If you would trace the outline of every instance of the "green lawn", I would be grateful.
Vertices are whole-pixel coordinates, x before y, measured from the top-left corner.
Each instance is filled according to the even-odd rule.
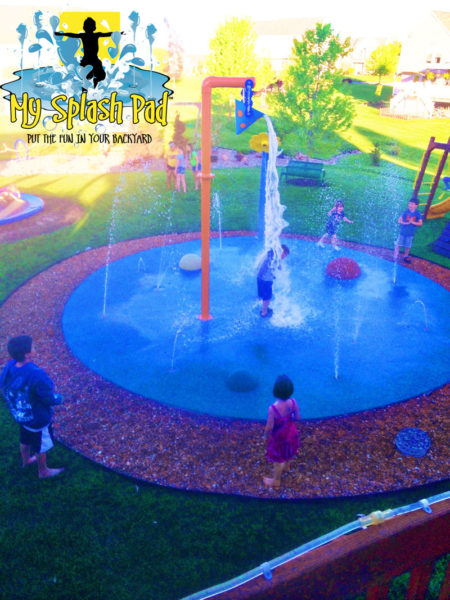
[[[3,405],[0,409],[0,450],[4,458],[1,466],[0,597],[6,600],[46,600],[51,597],[60,600],[173,600],[228,579],[355,519],[357,514],[390,508],[443,492],[449,487],[441,483],[410,491],[349,499],[285,502],[278,502],[176,491],[133,481],[104,469],[58,445],[49,455],[49,465],[66,465],[67,471],[60,479],[39,481],[32,466],[23,471],[19,464],[16,429]]]
[[[223,581],[354,519],[357,514],[397,506],[445,491],[449,485],[441,482],[425,488],[377,496],[318,501],[276,502],[182,492],[141,484],[105,470],[59,445],[48,457],[52,465],[66,464],[68,472],[59,480],[38,482],[32,467],[23,472],[19,464],[16,428],[2,404],[0,408],[0,446],[3,458],[1,465],[0,598],[7,600],[76,599],[91,600],[171,600]],[[446,141],[448,133],[448,120],[406,122],[379,117],[376,109],[360,103],[356,121],[345,135],[335,137],[322,158],[336,154],[343,149],[359,149],[361,154],[348,154],[333,165],[325,165],[326,185],[320,188],[280,185],[280,193],[290,232],[321,235],[328,210],[337,198],[344,199],[346,213],[355,223],[341,226],[341,238],[392,249],[398,217],[412,191],[415,176],[430,135]],[[117,224],[111,235],[114,241],[174,231],[199,231],[199,193],[191,191],[185,196],[166,192],[164,172],[130,172],[96,176],[42,175],[0,178],[0,186],[15,182],[21,190],[57,197],[62,195],[83,207],[85,215],[81,222],[54,233],[0,246],[0,302],[27,278],[61,260],[87,248],[106,244],[110,235],[111,210],[114,206]],[[212,189],[221,196],[224,229],[256,229],[260,168],[217,170]],[[215,115],[216,144],[248,152],[248,138],[266,128],[262,119],[239,137],[234,134],[234,121],[225,115]],[[449,267],[450,261],[432,252],[428,244],[438,237],[445,219],[427,221],[417,234],[412,253]],[[375,141],[381,144],[382,158],[380,166],[373,166],[370,155]],[[198,89],[181,82],[177,90]],[[430,176],[438,158],[433,157]]]
[[[158,233],[200,231],[199,192],[193,191],[190,173],[186,176],[191,189],[186,196],[166,192],[164,172],[136,173],[95,176],[44,176],[18,177],[7,180],[25,191],[36,191],[46,196],[64,195],[73,201],[82,204],[86,214],[81,222],[48,235],[33,238],[12,244],[0,244],[1,277],[0,282],[0,299],[10,293],[24,280],[55,262],[91,247],[101,246],[108,243],[111,213],[114,200],[117,217],[113,237],[115,241],[142,237]],[[397,220],[411,194],[415,176],[413,169],[383,159],[379,167],[372,166],[369,155],[363,153],[347,155],[334,165],[325,165],[326,183],[324,187],[302,187],[280,184],[280,199],[287,208],[285,215],[289,223],[287,231],[319,236],[323,230],[327,212],[337,198],[344,200],[346,212],[355,225],[344,224],[340,230],[341,238],[377,246],[392,248],[397,229]],[[260,168],[217,169],[212,189],[219,194],[223,210],[222,223],[224,229],[235,230],[246,229],[257,230]],[[412,253],[448,267],[450,260],[432,251],[429,246],[440,234],[445,224],[445,219],[427,220],[415,237]],[[12,252],[15,256],[14,261],[9,260]],[[213,219],[211,227],[218,227]]]

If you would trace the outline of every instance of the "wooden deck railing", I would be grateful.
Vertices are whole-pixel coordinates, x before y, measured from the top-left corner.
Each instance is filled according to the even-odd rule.
[[[450,500],[444,500],[433,505],[431,515],[421,510],[394,517],[381,523],[336,539],[325,545],[310,551],[275,568],[272,572],[272,580],[267,580],[262,574],[244,584],[212,596],[216,600],[345,600],[364,593],[367,600],[382,600],[387,598],[391,580],[405,572],[411,572],[405,600],[417,600],[424,599],[436,559],[450,552]],[[450,573],[448,565],[438,600],[450,600]]]

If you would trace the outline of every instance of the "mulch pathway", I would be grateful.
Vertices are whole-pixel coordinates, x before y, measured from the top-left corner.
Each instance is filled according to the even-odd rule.
[[[105,264],[108,248],[102,247],[72,257],[37,275],[15,291],[0,308],[2,361],[8,360],[4,350],[8,337],[26,332],[33,336],[37,350],[37,362],[48,371],[66,402],[55,410],[55,433],[60,442],[108,468],[148,482],[175,488],[276,499],[288,499],[351,496],[414,487],[449,477],[448,433],[450,385],[446,385],[430,393],[382,408],[350,415],[298,423],[302,446],[289,472],[284,474],[281,488],[277,490],[266,489],[262,484],[262,477],[271,471],[265,459],[262,423],[203,416],[165,406],[120,388],[86,368],[71,352],[65,343],[62,327],[62,312],[71,293],[88,275]],[[402,455],[393,442],[398,432],[407,426],[424,429],[431,438],[431,448],[423,458]],[[199,233],[159,236],[119,243],[112,248],[113,260],[150,248],[199,238]],[[410,267],[450,289],[450,277],[447,269],[415,257]],[[392,251],[341,242],[342,244],[391,260]],[[250,235],[250,232],[235,232],[227,235]]]

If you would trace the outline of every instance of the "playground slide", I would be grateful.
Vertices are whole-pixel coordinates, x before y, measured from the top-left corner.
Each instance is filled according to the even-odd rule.
[[[427,214],[427,218],[431,219],[444,217],[446,213],[450,211],[450,196],[438,203],[431,206]]]

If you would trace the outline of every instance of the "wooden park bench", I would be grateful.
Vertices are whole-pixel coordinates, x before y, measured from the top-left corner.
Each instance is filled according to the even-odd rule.
[[[284,177],[285,184],[291,182],[298,185],[323,185],[325,174],[322,163],[302,161],[290,160],[287,166],[282,168],[280,176],[281,181]]]

